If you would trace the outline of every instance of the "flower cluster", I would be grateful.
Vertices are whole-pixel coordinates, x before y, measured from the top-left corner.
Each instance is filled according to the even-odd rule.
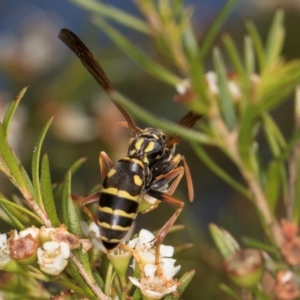
[[[159,299],[170,293],[176,293],[178,285],[178,281],[172,278],[180,271],[180,265],[174,267],[176,260],[172,258],[174,251],[174,247],[170,246],[160,245],[159,260],[159,265],[155,264],[156,247],[154,245],[155,236],[150,231],[142,229],[140,232],[138,237],[128,242],[128,244],[135,249],[135,252],[140,260],[143,269],[140,278],[129,277],[132,283],[138,287],[146,298]]]
[[[234,102],[238,102],[242,99],[242,94],[241,83],[240,83],[236,73],[231,72],[227,74],[227,79],[228,89],[231,96]],[[194,95],[192,88],[191,83],[189,79],[185,79],[175,86],[178,93],[175,98],[176,101],[181,102],[188,102]],[[208,89],[212,96],[216,97],[220,97],[220,92],[217,74],[212,71],[210,71],[205,74],[205,78]],[[251,74],[250,78],[251,82],[251,88],[254,89],[258,84],[261,78],[256,74]]]
[[[132,250],[131,253],[124,251],[120,247],[108,254],[108,256],[116,271],[121,278],[127,271],[132,253],[134,257],[132,268],[134,269],[139,268],[140,278],[129,277],[130,281],[139,288],[146,299],[160,299],[170,293],[176,294],[177,288],[179,284],[177,280],[173,278],[180,269],[180,266],[175,266],[176,260],[172,258],[174,251],[174,247],[160,244],[158,264],[156,264],[156,254],[155,237],[149,230],[142,229],[139,234],[139,236],[130,240],[126,245]],[[83,222],[82,223],[82,227],[86,236],[89,237],[96,249],[103,251],[103,246],[101,246],[101,241],[97,225],[93,222],[89,225]]]
[[[78,236],[68,232],[65,226],[63,224],[58,228],[47,228],[43,226],[41,228],[31,227],[19,232],[16,230],[12,230],[8,239],[6,234],[0,234],[0,269],[10,271],[18,265],[16,264],[31,264],[35,262],[39,264],[41,270],[50,275],[59,275],[67,265],[71,249],[79,248],[82,244],[83,249],[88,246],[85,240],[81,240]]]

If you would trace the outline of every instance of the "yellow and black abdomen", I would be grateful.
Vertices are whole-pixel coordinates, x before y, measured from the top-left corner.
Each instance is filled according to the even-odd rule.
[[[116,166],[109,171],[103,183],[103,188],[100,195],[98,213],[98,224],[102,241],[105,248],[109,251],[115,248],[122,242],[130,228],[137,214],[139,204],[141,200],[141,196],[143,192],[145,181],[145,175],[144,166],[141,160],[135,158],[125,157],[117,162]]]

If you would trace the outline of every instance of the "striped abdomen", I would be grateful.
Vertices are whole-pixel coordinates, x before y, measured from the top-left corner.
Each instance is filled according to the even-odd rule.
[[[131,226],[137,214],[138,207],[140,202],[145,182],[145,177],[144,166],[140,159],[125,157],[117,162],[116,166],[109,171],[103,183],[103,188],[100,195],[98,213],[98,224],[102,241],[104,246],[108,251],[116,248],[125,237]]]

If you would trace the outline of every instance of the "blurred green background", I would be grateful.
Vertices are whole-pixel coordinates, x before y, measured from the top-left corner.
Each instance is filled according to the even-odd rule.
[[[99,151],[106,151],[114,161],[125,155],[129,137],[127,130],[118,126],[116,122],[122,120],[120,114],[74,55],[57,37],[59,30],[64,27],[68,28],[77,33],[95,54],[117,90],[154,114],[177,122],[187,109],[173,100],[175,90],[146,74],[139,65],[129,59],[95,26],[90,21],[90,14],[80,9],[70,1],[17,1],[1,0],[0,5],[0,120],[9,103],[24,86],[30,86],[17,111],[9,136],[10,144],[29,171],[34,144],[42,127],[50,117],[54,115],[54,122],[45,140],[43,151],[49,154],[53,182],[61,181],[68,167],[80,157],[86,157],[87,161],[76,174],[73,179],[73,192],[82,195],[88,195],[90,189],[101,182],[98,159]],[[185,156],[190,167],[195,189],[195,201],[191,204],[187,202],[187,193],[184,179],[175,195],[186,202],[186,206],[177,223],[186,225],[186,230],[167,236],[165,243],[179,246],[184,243],[193,243],[194,247],[182,252],[178,256],[178,260],[182,267],[182,272],[196,268],[196,275],[184,295],[184,299],[227,299],[222,292],[218,291],[217,286],[224,278],[218,254],[214,249],[207,232],[208,223],[213,222],[228,229],[238,240],[245,235],[259,238],[262,233],[254,208],[249,202],[230,188],[210,171],[194,155],[187,142],[182,141],[177,151]],[[286,59],[299,57],[300,41],[298,34],[300,26],[300,1],[247,0],[242,2],[223,27],[221,33],[229,33],[241,49],[245,33],[244,22],[247,17],[254,20],[262,35],[266,35],[275,9],[279,6],[283,7],[286,13],[286,26],[287,36],[284,51]],[[220,0],[210,1],[185,1],[195,9],[192,20],[195,31],[200,40],[211,20],[225,2]],[[157,230],[164,224],[175,208],[162,204],[158,209],[137,219],[136,232],[141,228]],[[159,57],[151,40],[134,32],[116,25],[128,37],[156,60],[168,67],[167,63]],[[285,135],[289,135],[292,128],[292,100],[273,112]],[[232,176],[239,178],[238,170],[223,155],[211,147],[210,152],[219,165],[226,169]],[[139,15],[134,5],[129,1],[116,0],[104,2],[121,8],[129,12]],[[0,190],[8,199],[15,191],[7,179],[0,173]],[[266,161],[269,154],[261,137],[262,152]],[[1,224],[1,233],[10,230],[5,224]],[[206,69],[210,71],[211,63],[208,59]],[[137,122],[140,127],[148,126]]]

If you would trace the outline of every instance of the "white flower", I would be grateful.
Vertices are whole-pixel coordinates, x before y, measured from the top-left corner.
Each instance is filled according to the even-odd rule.
[[[156,299],[160,299],[164,297],[164,296],[177,290],[177,281],[169,277],[171,273],[175,275],[179,269],[175,271],[173,269],[170,273],[169,267],[173,264],[169,263],[167,268],[163,269],[163,277],[156,276],[157,267],[153,264],[149,264],[145,265],[144,270],[145,275],[139,279],[133,277],[129,277],[132,283],[138,287],[141,291],[144,296],[149,298]]]
[[[5,234],[0,234],[0,260],[5,256],[10,253],[9,252],[7,241],[7,235]]]
[[[191,87],[191,84],[189,79],[183,79],[181,82],[177,83],[175,87],[178,93],[181,95],[185,94]]]
[[[143,266],[143,275],[139,278],[129,277],[132,283],[138,287],[146,298],[156,299],[160,299],[169,293],[176,292],[177,288],[177,280],[172,279],[180,269],[180,266],[174,266],[176,260],[171,258],[174,252],[174,247],[170,246],[160,245],[159,265],[155,265],[155,259],[156,251],[154,245],[155,236],[147,230],[143,229],[139,232],[139,237],[132,240],[127,244],[134,248],[141,261]]]
[[[59,275],[66,266],[68,262],[67,259],[70,255],[70,248],[68,244],[64,242],[57,242],[52,241],[48,242],[43,243],[43,249],[39,247],[37,252],[38,258],[38,263],[40,264],[40,268],[42,271],[51,275]]]
[[[105,248],[102,243],[102,241],[100,237],[100,233],[98,225],[94,222],[92,222],[88,225],[86,222],[82,221],[81,222],[81,226],[85,237],[86,237],[91,241],[93,245],[96,249],[106,253],[107,252]]]

